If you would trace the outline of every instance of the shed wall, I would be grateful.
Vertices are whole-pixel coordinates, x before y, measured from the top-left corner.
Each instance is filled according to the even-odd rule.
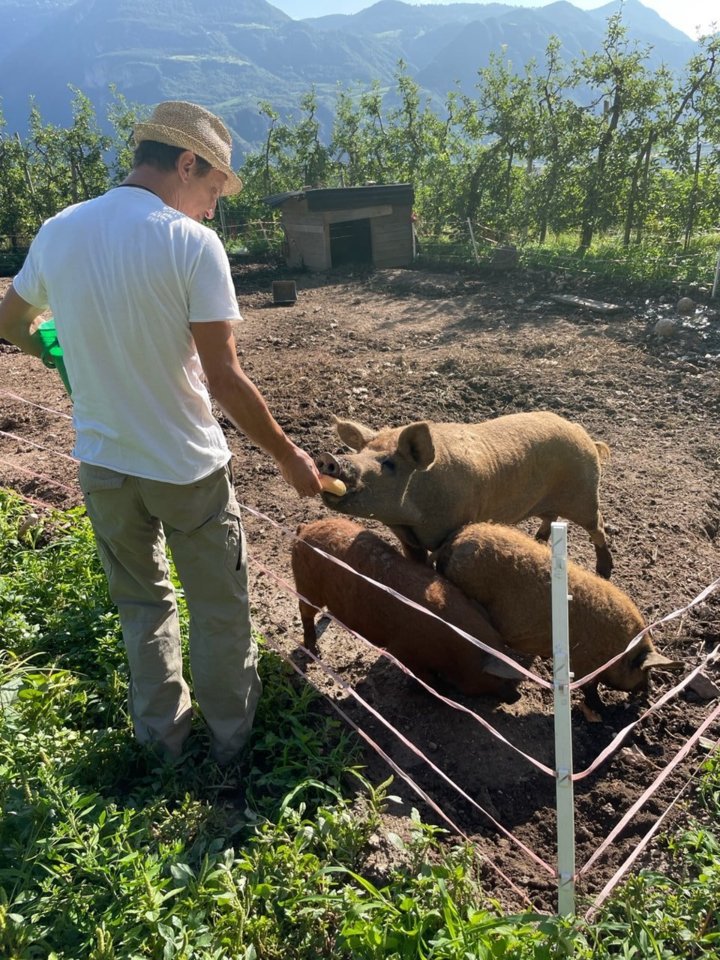
[[[373,263],[380,268],[405,266],[411,264],[413,259],[413,240],[411,214],[413,210],[408,206],[395,206],[389,215],[371,220],[371,225],[373,256]]]
[[[325,270],[330,268],[329,231],[325,216],[321,213],[307,213],[307,204],[303,202],[290,202],[283,207],[282,218],[288,241],[288,265],[292,267],[306,266],[310,270]]]
[[[304,266],[311,270],[320,271],[330,269],[332,264],[329,223],[369,218],[371,227],[373,262],[376,266],[383,267],[403,266],[411,263],[413,258],[413,244],[411,214],[411,207],[406,205],[392,206],[388,205],[327,211],[309,211],[306,199],[292,199],[282,204],[282,220],[288,240],[288,265],[292,267]]]

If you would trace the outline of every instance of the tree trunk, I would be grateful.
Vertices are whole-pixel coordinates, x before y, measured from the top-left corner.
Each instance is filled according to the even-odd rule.
[[[684,251],[688,250],[695,223],[696,218],[699,189],[699,177],[701,161],[701,144],[699,140],[696,143],[693,181],[693,186],[690,194],[688,214],[686,223],[684,243]]]

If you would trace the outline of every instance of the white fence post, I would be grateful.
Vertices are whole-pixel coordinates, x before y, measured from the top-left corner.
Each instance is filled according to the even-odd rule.
[[[717,260],[715,272],[713,285],[711,295],[711,299],[715,298],[720,278],[720,253]]]
[[[477,264],[479,260],[478,250],[471,221],[471,219],[467,217],[467,222],[475,259]]]
[[[558,915],[570,915],[575,913],[575,824],[572,745],[571,704],[570,688],[569,627],[568,604],[571,599],[568,595],[567,564],[567,522],[554,522],[551,526],[552,560],[551,590],[552,608],[554,709],[557,836]]]
[[[222,198],[220,196],[217,203],[217,208],[219,215],[221,227],[221,231],[223,242],[227,245],[228,240],[225,211]]]

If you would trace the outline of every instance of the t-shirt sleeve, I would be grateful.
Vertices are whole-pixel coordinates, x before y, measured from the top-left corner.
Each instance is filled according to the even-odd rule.
[[[201,248],[193,269],[189,285],[189,319],[190,323],[241,319],[237,298],[233,284],[229,262],[220,238],[212,230],[208,230],[208,236]]]
[[[32,242],[22,267],[18,273],[13,279],[13,286],[17,294],[24,300],[40,310],[46,310],[49,306],[45,285],[40,266],[41,257],[39,253],[43,238],[42,229]]]

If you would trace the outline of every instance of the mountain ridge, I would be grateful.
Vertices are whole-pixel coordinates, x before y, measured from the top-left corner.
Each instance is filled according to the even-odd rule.
[[[314,88],[320,122],[329,129],[338,89],[368,89],[374,81],[392,90],[399,60],[431,101],[440,105],[450,91],[459,88],[472,96],[480,67],[486,65],[492,52],[502,53],[520,73],[530,58],[542,63],[547,42],[552,33],[561,38],[560,56],[568,60],[599,47],[608,17],[618,10],[616,0],[595,11],[583,11],[564,0],[537,9],[496,2],[411,5],[400,0],[380,0],[356,14],[330,14],[317,18],[293,19],[266,0],[0,0],[0,97],[8,131],[25,135],[32,96],[44,121],[63,126],[71,123],[71,85],[88,96],[102,125],[111,98],[110,83],[132,102],[148,106],[162,99],[193,99],[220,113],[231,128],[240,153],[259,148],[267,126],[257,106],[265,100],[283,117],[296,111],[301,97]],[[649,66],[665,63],[679,71],[696,51],[698,45],[637,0],[627,0],[621,7],[630,38],[650,48]]]

